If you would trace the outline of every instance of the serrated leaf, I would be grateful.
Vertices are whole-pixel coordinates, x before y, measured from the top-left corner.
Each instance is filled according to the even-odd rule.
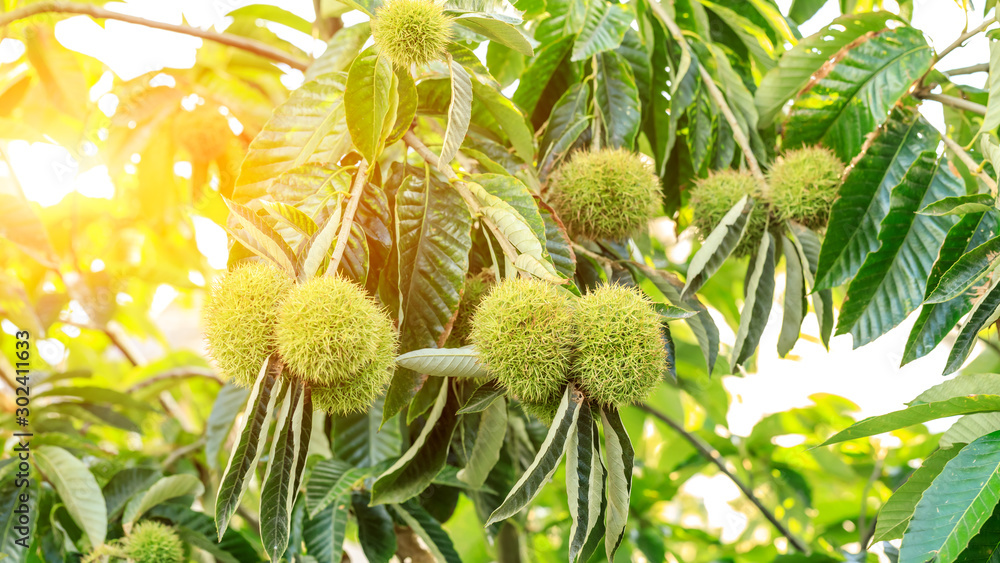
[[[525,56],[532,57],[534,53],[530,43],[520,30],[510,23],[489,17],[483,14],[464,14],[455,18],[455,23],[471,30],[491,40],[502,44]]]
[[[789,148],[820,142],[831,148],[841,160],[848,162],[861,151],[866,135],[878,127],[900,99],[907,94],[912,84],[929,70],[934,58],[933,51],[920,31],[909,27],[897,27],[866,36],[864,41],[848,45],[837,55],[836,64],[825,74],[821,73],[800,92],[793,105],[785,129],[785,139]]]
[[[476,488],[482,487],[489,473],[496,464],[500,457],[507,428],[507,410],[506,401],[501,397],[499,401],[495,398],[483,410],[480,416],[476,438],[464,468],[458,472],[457,478],[471,487]]]
[[[336,502],[331,504],[325,509],[305,522],[303,528],[303,539],[308,553],[319,563],[342,563],[343,544],[346,533],[349,514],[349,498],[345,495]]]
[[[867,255],[879,247],[878,235],[880,224],[889,211],[891,190],[901,182],[906,172],[922,152],[935,150],[939,136],[930,124],[910,110],[896,110],[872,141],[864,155],[855,163],[840,189],[840,196],[834,203],[819,259],[816,276],[816,289],[832,288],[847,281],[857,273]]]
[[[822,244],[822,240],[813,230],[792,222],[791,227],[792,240],[800,256],[800,262],[809,266],[803,270],[808,287],[814,291],[812,301],[820,330],[820,338],[825,347],[829,349],[829,342],[833,329],[833,308],[832,291],[828,289],[816,290],[815,276]]]
[[[418,95],[415,83],[409,72],[399,67],[394,67],[393,70],[396,77],[398,101],[395,113],[395,122],[386,139],[386,146],[399,140],[410,128],[415,118],[418,102]]]
[[[118,517],[131,497],[137,493],[151,487],[161,476],[161,472],[156,469],[144,467],[133,467],[123,469],[115,474],[102,489],[106,504],[108,521],[114,520]]]
[[[40,446],[33,450],[32,457],[38,469],[54,487],[61,502],[73,520],[81,529],[92,547],[97,547],[104,543],[108,525],[105,500],[96,480],[87,467],[79,460],[67,451],[57,446]]]
[[[421,538],[433,557],[434,561],[450,563],[461,563],[461,559],[449,535],[433,517],[419,504],[413,500],[401,504],[392,506],[393,511],[398,515],[401,520]]]
[[[517,250],[519,254],[518,260],[525,255],[537,261],[537,265],[531,262],[522,262],[523,269],[535,270],[538,265],[554,279],[561,281],[542,244],[544,240],[544,225],[532,198],[527,198],[522,206],[528,211],[531,222],[508,202],[494,195],[482,185],[470,181],[467,185],[481,205],[480,211],[493,222],[501,233]],[[497,175],[487,175],[489,180],[520,184],[516,179]]]
[[[989,326],[997,320],[997,312],[1000,308],[1000,284],[994,283],[986,294],[981,297],[976,301],[970,314],[961,329],[949,354],[943,375],[947,375],[958,370],[968,357],[977,341],[978,333]]]
[[[302,382],[298,380],[292,380],[276,422],[275,430],[260,497],[261,506],[260,510],[261,518],[260,529],[262,542],[266,552],[272,561],[279,561],[287,549],[290,533],[293,505],[298,491],[296,487],[297,483],[296,466],[298,462],[300,449],[306,445],[302,443],[303,414],[305,403],[305,394]]]
[[[476,389],[463,406],[456,414],[470,414],[484,411],[498,399],[505,395],[504,390],[496,385],[493,381],[489,381]]]
[[[994,198],[989,194],[971,194],[946,197],[940,200],[927,205],[918,211],[919,214],[936,216],[943,215],[962,215],[972,213],[980,213],[988,211],[994,208]]]
[[[878,250],[869,254],[849,286],[838,320],[837,334],[852,333],[855,348],[873,341],[900,323],[920,305],[925,291],[925,281],[930,274],[935,256],[957,218],[952,216],[930,216],[916,215],[914,211],[930,202],[961,193],[965,190],[962,181],[951,172],[946,161],[936,162],[935,152],[925,152],[910,167],[900,184],[893,188],[889,212],[881,223],[878,239],[880,243]]]
[[[369,163],[376,162],[395,123],[396,111],[399,101],[397,88],[398,80],[393,70],[392,63],[373,46],[361,52],[355,60],[348,74],[344,96],[344,103],[347,109],[346,116],[347,127],[353,144]]]
[[[589,125],[588,105],[589,97],[589,90],[584,84],[573,84],[559,99],[552,108],[539,148],[539,152],[542,156],[538,166],[542,179],[557,164],[570,149],[582,133]]]
[[[122,517],[123,524],[130,524],[135,522],[152,507],[171,499],[189,495],[200,496],[204,491],[204,487],[197,476],[188,474],[179,474],[161,478],[140,496],[135,496],[126,505]]]
[[[173,503],[165,503],[151,508],[147,514],[150,518],[160,519],[172,524],[185,542],[210,553],[221,563],[235,563],[260,560],[260,555],[243,534],[234,529],[227,530],[221,541],[216,542],[213,518],[207,515]]]
[[[581,61],[602,52],[615,49],[621,44],[625,33],[634,18],[622,5],[596,1],[588,3],[583,25],[574,42],[571,61]]]
[[[785,292],[783,302],[783,317],[777,346],[779,356],[784,357],[790,352],[799,337],[802,321],[807,310],[805,296],[806,282],[802,260],[794,242],[786,236],[782,236],[782,246],[785,259]]]
[[[953,563],[990,516],[1000,497],[1000,431],[982,437],[965,447],[952,460],[948,461],[940,474],[924,492],[915,509],[914,514],[904,535],[900,552],[900,563],[922,563],[932,559],[940,563]]]
[[[544,483],[548,481],[556,469],[567,446],[569,432],[576,424],[582,404],[582,395],[570,385],[564,393],[554,417],[554,421],[541,445],[533,461],[510,491],[501,505],[492,513],[487,521],[486,526],[509,518],[520,511],[537,495]]]
[[[539,209],[545,228],[545,247],[557,273],[566,278],[573,279],[576,269],[576,257],[564,225],[559,221],[553,210],[539,200],[535,200],[539,203]]]
[[[705,239],[700,247],[691,260],[687,272],[687,280],[681,294],[682,297],[696,293],[721,266],[739,243],[746,229],[748,219],[755,205],[754,200],[745,195],[728,211],[719,223]]]
[[[791,49],[782,54],[776,67],[772,69],[763,77],[755,94],[755,101],[760,117],[760,127],[766,127],[772,123],[787,101],[798,94],[809,82],[813,75],[845,46],[869,33],[874,33],[885,29],[888,21],[899,21],[898,16],[886,11],[868,13],[842,15],[819,31],[802,40]],[[804,4],[803,0],[795,0],[790,11],[792,19],[801,23],[805,20],[795,18],[796,6]],[[826,0],[806,0],[818,5],[824,4]],[[799,10],[800,17],[808,11]]]
[[[617,410],[612,407],[604,407],[601,412],[605,438],[605,448],[608,471],[607,504],[605,519],[606,538],[605,543],[606,553],[609,561],[613,561],[615,553],[623,538],[628,517],[634,458],[634,451]]]
[[[596,84],[595,88],[596,108],[600,112],[606,144],[613,148],[624,148],[629,150],[633,148],[641,120],[641,109],[637,86],[630,66],[621,56],[611,50],[596,55]]]
[[[321,75],[292,92],[288,99],[276,108],[272,116],[251,144],[241,167],[232,198],[238,204],[267,195],[269,186],[283,173],[306,164],[335,163],[350,150],[350,140],[345,119],[344,99],[345,77],[340,71]]]
[[[449,165],[456,155],[465,137],[471,119],[473,90],[471,78],[465,68],[454,60],[449,54],[447,59],[451,77],[451,96],[447,116],[447,126],[442,145],[439,161],[440,165],[445,166]]]
[[[224,199],[226,205],[243,229],[239,231],[231,231],[229,232],[250,250],[275,264],[286,271],[289,275],[294,276],[296,272],[295,266],[296,262],[294,254],[286,241],[254,212],[246,207],[228,199]]]
[[[885,541],[902,538],[905,531],[913,515],[914,509],[925,491],[944,468],[945,464],[957,455],[961,448],[938,449],[925,459],[922,463],[882,506],[878,514],[875,531],[872,538],[872,542]]]
[[[333,441],[332,448],[336,457],[345,461],[353,466],[372,467],[399,455],[401,444],[400,427],[396,424],[385,424],[380,427],[383,420],[383,398],[378,398],[367,412],[348,415],[333,416]]]
[[[322,460],[314,465],[306,486],[306,500],[309,518],[316,518],[319,513],[327,509],[330,504],[342,502],[345,495],[358,481],[370,475],[370,468],[353,467],[349,464],[336,458]]]
[[[223,538],[231,517],[235,512],[249,484],[250,479],[264,450],[260,440],[266,436],[268,422],[276,401],[280,387],[278,383],[282,369],[281,361],[273,354],[264,363],[248,399],[240,438],[232,452],[223,475],[216,501],[215,519],[218,538]]]
[[[939,282],[924,300],[928,303],[939,303],[951,300],[964,293],[982,279],[1000,263],[1000,235],[984,242],[963,255],[947,270],[942,274]]]
[[[994,508],[993,513],[979,531],[969,542],[968,547],[956,558],[955,563],[997,563],[1000,559],[1000,510]]]
[[[458,410],[457,398],[449,390],[450,386],[446,380],[440,391],[435,404],[426,418],[425,424],[406,452],[388,469],[378,477],[372,487],[372,503],[377,504],[403,502],[423,492],[446,463],[448,452],[448,446],[458,422],[456,411]]]
[[[773,237],[769,232],[765,232],[756,254],[747,271],[746,294],[732,355],[731,365],[734,369],[750,358],[756,349],[770,312],[774,290],[775,256],[775,245]]]
[[[568,443],[566,447],[566,491],[571,519],[571,526],[569,534],[569,561],[573,563],[586,542],[587,534],[594,524],[590,519],[589,507],[592,487],[602,485],[591,480],[593,456],[595,445],[595,437],[593,433],[593,416],[589,405],[583,405],[574,428],[570,431]]]
[[[915,404],[905,409],[878,416],[869,417],[834,435],[820,445],[825,446],[859,438],[870,436],[899,429],[944,417],[984,412],[1000,411],[1000,396],[989,394],[972,396],[954,397],[946,400]]]
[[[418,373],[438,377],[484,377],[488,375],[485,368],[482,364],[477,350],[471,346],[460,348],[447,348],[443,349],[431,348],[411,351],[396,358],[397,364]]]

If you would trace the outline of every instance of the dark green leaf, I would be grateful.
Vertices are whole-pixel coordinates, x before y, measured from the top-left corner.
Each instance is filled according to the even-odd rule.
[[[108,519],[113,521],[121,513],[129,499],[138,492],[147,489],[161,477],[160,471],[156,469],[143,467],[136,467],[132,468],[126,468],[116,473],[101,490],[105,499]]]
[[[237,416],[242,411],[250,393],[248,389],[228,383],[220,389],[213,404],[205,429],[206,441],[205,450],[206,462],[210,468],[218,469],[218,456],[223,444],[228,436]]]
[[[317,514],[326,509],[330,504],[341,503],[345,494],[360,480],[370,475],[370,468],[352,467],[347,463],[335,458],[320,461],[313,467],[306,486],[306,501],[308,509],[309,519],[316,518]]]
[[[457,478],[471,487],[476,488],[482,487],[488,475],[499,459],[504,442],[507,428],[507,408],[506,401],[502,398],[498,400],[493,400],[481,413],[475,441],[464,468],[458,472]]]
[[[601,413],[605,436],[605,448],[608,471],[607,502],[605,525],[607,536],[605,540],[606,553],[609,561],[613,561],[615,553],[623,539],[628,518],[630,497],[632,486],[632,474],[634,459],[634,451],[618,412],[612,407],[602,408]]]
[[[867,418],[836,434],[825,441],[821,446],[829,445],[891,431],[936,419],[951,416],[1000,410],[1000,395],[983,394],[982,395],[955,397],[946,400],[915,404],[905,409],[882,415]]]
[[[749,196],[744,196],[730,209],[719,223],[705,239],[701,246],[692,258],[687,271],[687,281],[682,292],[682,296],[696,293],[721,266],[740,242],[746,229],[748,219],[753,210],[755,203]]]
[[[343,544],[346,531],[349,513],[349,498],[345,495],[305,522],[303,528],[303,538],[308,554],[320,563],[342,563]]]
[[[806,312],[805,299],[806,284],[802,259],[793,241],[786,236],[782,236],[782,246],[785,259],[785,293],[783,301],[783,315],[781,328],[778,341],[778,355],[784,357],[790,352],[799,336],[802,321]]]
[[[1000,284],[994,284],[988,292],[976,301],[971,312],[956,339],[948,358],[943,374],[947,375],[958,370],[968,357],[977,341],[978,333],[989,326],[997,320],[997,312],[1000,308]]]
[[[346,116],[347,127],[353,144],[364,157],[371,163],[375,162],[383,150],[385,142],[394,127],[399,100],[397,88],[398,82],[390,61],[379,53],[373,46],[362,52],[354,61],[348,75],[344,97],[344,103],[347,109]]]
[[[874,534],[871,540],[876,542],[902,538],[905,531],[912,517],[916,506],[925,491],[944,468],[945,464],[957,455],[962,448],[950,448],[937,450],[925,459],[921,465],[910,476],[892,495],[879,511]]]
[[[358,530],[359,542],[366,557],[370,563],[389,563],[396,551],[397,543],[392,519],[388,512],[387,507],[381,505],[369,506],[369,498],[367,493],[355,492],[352,497],[352,507],[358,523]]]
[[[494,382],[490,381],[477,388],[463,406],[456,414],[469,414],[484,411],[499,398],[504,397],[504,390],[496,385]]]
[[[756,254],[747,271],[746,294],[743,309],[740,316],[740,322],[732,355],[731,365],[733,369],[747,361],[753,354],[756,349],[770,312],[774,290],[775,258],[775,247],[774,238],[769,232],[765,232]]]
[[[942,274],[939,282],[924,300],[928,303],[939,303],[948,301],[964,293],[978,282],[1000,262],[1000,237],[995,237],[988,240],[964,254],[947,270]]]
[[[383,401],[380,397],[367,412],[333,417],[333,449],[336,457],[358,467],[371,467],[399,455],[401,444],[400,428],[397,424],[387,424],[380,426],[383,420]]]
[[[260,497],[261,533],[263,544],[272,561],[278,561],[287,549],[290,533],[292,510],[297,493],[295,468],[298,461],[300,448],[307,446],[301,442],[304,405],[304,392],[302,383],[296,379],[291,382],[277,420]]]
[[[962,195],[947,197],[927,205],[918,211],[919,214],[928,215],[962,215],[972,213],[980,213],[994,209],[994,199],[992,195],[988,194],[973,194],[971,195]]]
[[[574,43],[571,60],[576,61],[586,60],[592,56],[605,51],[615,49],[621,44],[625,33],[634,17],[620,4],[611,4],[601,1],[593,1],[588,3],[583,26]]]
[[[393,510],[405,524],[415,532],[423,541],[430,551],[435,561],[449,563],[461,563],[461,559],[455,548],[451,539],[438,521],[433,518],[429,513],[416,502],[411,500],[401,504],[392,506]]]
[[[603,52],[596,56],[596,80],[595,93],[597,110],[600,112],[606,143],[610,147],[631,149],[634,145],[641,120],[641,110],[637,88],[631,68],[621,56],[614,52]]]

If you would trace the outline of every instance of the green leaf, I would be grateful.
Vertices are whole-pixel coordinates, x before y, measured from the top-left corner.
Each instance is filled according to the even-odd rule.
[[[436,562],[461,563],[461,559],[449,535],[429,513],[415,501],[408,501],[404,503],[392,506],[393,510],[406,525],[414,531],[427,547]]]
[[[977,136],[995,131],[1000,124],[1000,43],[994,34],[988,34],[990,39],[989,44],[990,56],[988,82],[989,95],[986,112]]]
[[[555,215],[554,211],[540,200],[536,199],[545,228],[545,249],[551,259],[557,273],[566,278],[570,279],[574,277],[576,269],[576,257],[564,225]]]
[[[352,507],[358,523],[358,530],[359,542],[366,557],[370,563],[388,563],[396,553],[397,543],[392,519],[388,512],[387,507],[380,505],[370,506],[367,492],[357,492],[352,495]]]
[[[286,203],[261,200],[260,203],[264,210],[274,219],[288,226],[293,228],[296,232],[305,237],[311,236],[318,228],[315,221],[308,215],[299,209]]]
[[[997,563],[1000,559],[1000,510],[994,508],[993,513],[980,530],[969,542],[968,547],[956,558],[955,563]]]
[[[333,449],[336,456],[354,466],[371,467],[398,456],[400,452],[401,440],[399,425],[391,424],[380,426],[383,421],[383,399],[379,398],[367,412],[333,417]]]
[[[700,247],[691,260],[687,270],[687,281],[682,291],[681,297],[696,293],[721,266],[733,251],[743,237],[749,217],[753,210],[755,201],[745,195],[729,210],[719,223],[705,239]]]
[[[641,120],[641,110],[637,86],[630,66],[621,56],[614,52],[603,52],[596,56],[596,83],[595,90],[596,106],[601,115],[606,144],[611,147],[631,149],[634,145]]]
[[[480,211],[495,224],[500,232],[517,250],[519,254],[518,261],[527,256],[533,259],[551,276],[560,281],[543,245],[544,239],[544,223],[542,223],[533,199],[530,199],[530,209],[527,204],[520,206],[534,213],[531,217],[531,222],[513,205],[494,195],[482,185],[470,181],[467,185],[472,193],[481,204]],[[487,175],[490,180],[512,183],[517,181],[513,178],[496,175]],[[523,262],[521,267],[528,263]]]
[[[800,255],[800,261],[809,267],[803,270],[807,285],[814,291],[812,300],[814,309],[820,329],[820,337],[825,347],[829,348],[829,342],[833,328],[833,308],[832,291],[828,289],[816,290],[815,278],[821,249],[822,241],[815,232],[801,225],[793,223],[791,227],[792,240]]]
[[[889,211],[891,190],[901,182],[906,172],[922,152],[935,150],[939,136],[932,126],[917,114],[909,110],[897,110],[879,132],[863,156],[855,163],[840,189],[840,196],[834,203],[819,259],[816,276],[816,289],[832,288],[845,282],[857,273],[867,255],[879,247],[878,235],[880,224]]]
[[[101,490],[106,502],[107,514],[109,521],[116,519],[132,496],[139,492],[149,488],[161,477],[160,471],[156,469],[143,467],[124,468],[115,474]]]
[[[517,27],[506,22],[479,14],[464,14],[453,19],[455,23],[473,31],[491,40],[502,44],[527,57],[532,57],[534,53],[530,43]]]
[[[445,464],[451,440],[458,421],[456,413],[458,409],[457,398],[450,391],[447,379],[441,389],[434,405],[427,417],[424,426],[407,451],[388,469],[378,477],[372,486],[372,504],[401,503],[423,492]]]
[[[607,505],[605,520],[606,537],[605,542],[606,554],[609,561],[613,561],[615,552],[623,540],[628,518],[630,497],[632,486],[632,475],[634,460],[634,451],[617,409],[605,406],[601,411],[605,440],[605,448],[608,472]]]
[[[172,524],[184,542],[203,550],[214,556],[219,563],[236,563],[250,561],[259,561],[261,557],[243,534],[234,529],[227,530],[222,540],[218,542],[215,539],[214,523],[211,517],[174,503],[167,503],[152,507],[146,515],[150,518],[160,519]]]
[[[441,346],[448,337],[448,328],[456,314],[469,265],[468,255],[472,245],[471,233],[472,218],[464,202],[454,189],[430,175],[423,177],[412,176],[401,185],[396,197],[396,234],[399,269],[399,288],[401,300],[400,321],[400,350],[405,353],[414,350]],[[382,420],[388,420],[410,401],[420,383],[419,375],[403,368],[395,373],[387,397]]]
[[[785,292],[783,302],[783,317],[778,342],[778,355],[784,357],[790,352],[799,337],[802,321],[807,310],[805,294],[806,288],[802,258],[798,251],[794,242],[786,236],[782,236],[782,246],[785,259]]]
[[[549,172],[568,152],[582,133],[589,125],[588,105],[589,97],[589,90],[584,84],[574,84],[562,95],[553,107],[539,147],[539,152],[542,156],[538,167],[541,177],[545,178]]]
[[[416,350],[398,356],[396,360],[397,364],[418,373],[438,377],[484,377],[488,375],[480,360],[478,351],[473,347],[469,346],[461,348],[449,348],[445,349],[431,348]]]
[[[849,286],[839,317],[837,334],[852,333],[855,348],[873,341],[900,323],[920,305],[925,291],[925,281],[931,272],[935,256],[957,218],[950,216],[933,216],[915,215],[916,210],[930,202],[964,192],[963,182],[951,172],[946,161],[935,162],[936,156],[934,152],[925,152],[913,163],[900,184],[893,188],[889,212],[881,223],[878,239],[880,243],[878,250],[869,254]]]
[[[578,61],[585,60],[596,54],[615,49],[621,44],[625,33],[634,18],[621,4],[611,4],[601,1],[590,1],[588,5],[582,29],[575,39],[572,52],[571,61]]]
[[[933,59],[933,51],[920,31],[906,26],[866,36],[864,41],[846,46],[835,58],[838,62],[826,73],[821,69],[794,101],[785,129],[785,139],[789,148],[820,142],[828,146],[845,162],[851,161],[861,150],[867,135],[883,122],[890,111],[909,90],[912,84],[930,69]]]
[[[314,465],[306,485],[306,501],[308,509],[309,518],[314,518],[331,504],[335,502],[339,503],[344,495],[360,480],[370,475],[370,468],[363,468],[353,467],[341,460],[333,458],[322,460]]]
[[[928,421],[951,416],[985,412],[1000,411],[1000,396],[988,394],[956,397],[944,400],[915,404],[905,409],[878,416],[869,417],[834,435],[820,445],[824,446],[892,431]]]
[[[346,116],[347,127],[353,144],[369,163],[375,163],[384,148],[385,141],[394,127],[399,100],[397,87],[398,81],[392,67],[392,63],[372,46],[362,52],[354,61],[348,75],[344,97],[344,103],[347,109]]]
[[[529,189],[522,181],[509,175],[491,174],[472,174],[469,178],[490,194],[501,200],[517,211],[518,215],[530,228],[541,245],[546,244],[546,227],[536,200]],[[543,247],[540,257],[548,258],[548,254]]]
[[[197,476],[188,474],[179,474],[161,478],[142,495],[133,497],[126,505],[122,517],[122,522],[127,525],[135,522],[152,507],[171,499],[189,495],[200,496],[204,491],[204,487]]]
[[[569,560],[574,562],[586,543],[587,538],[596,523],[596,518],[592,519],[591,508],[600,510],[600,490],[603,484],[599,455],[595,456],[597,443],[592,412],[588,404],[580,407],[580,412],[575,428],[571,430],[566,448],[566,491],[572,523],[569,534]],[[597,489],[597,502],[592,504],[593,488]],[[596,471],[598,476],[594,479]]]
[[[512,100],[529,115],[535,125],[540,125],[548,117],[546,112],[540,112],[546,114],[536,118],[535,113],[545,93],[550,92],[554,102],[575,80],[569,80],[567,74],[563,69],[564,64],[568,64],[571,51],[574,40],[573,36],[562,36],[555,41],[543,46],[532,60],[522,75],[517,89]]]
[[[287,548],[290,534],[293,505],[298,491],[296,469],[300,449],[306,446],[302,439],[303,420],[306,398],[302,382],[298,380],[292,380],[276,422],[275,431],[260,496],[261,538],[266,551],[272,561],[279,561]]]
[[[303,539],[308,553],[319,563],[342,563],[343,546],[349,515],[349,498],[345,495],[305,522],[303,528]]]
[[[216,501],[215,519],[219,540],[223,538],[229,523],[249,485],[250,478],[259,461],[263,451],[261,439],[266,436],[268,422],[278,396],[280,387],[279,382],[282,368],[281,361],[273,354],[264,363],[249,397],[244,415],[244,424],[239,441],[232,452],[223,475]]]
[[[296,272],[296,262],[294,254],[287,242],[254,212],[246,207],[228,199],[224,199],[226,205],[243,230],[232,230],[228,231],[247,248],[285,270],[290,276],[294,276]]]
[[[471,487],[476,488],[482,487],[489,473],[496,464],[500,457],[507,428],[507,409],[506,402],[503,398],[499,400],[492,400],[485,408],[480,416],[476,438],[464,468],[458,472],[457,478]]]
[[[108,524],[105,500],[95,478],[83,463],[67,451],[57,446],[39,446],[33,453],[33,458],[38,470],[54,488],[69,514],[84,533],[92,548],[104,543]]]
[[[27,560],[30,546],[22,543],[22,537],[27,537],[29,542],[37,538],[38,524],[31,515],[38,514],[38,502],[40,491],[37,480],[31,480],[23,486],[18,486],[17,479],[12,478],[4,481],[0,489],[0,535],[0,552],[11,558],[12,562],[20,563]],[[28,517],[27,523],[21,520],[22,515]],[[25,502],[21,502],[21,495],[27,495]]]
[[[457,414],[470,414],[484,411],[492,405],[497,399],[505,396],[504,390],[496,385],[494,381],[489,381],[476,389]]]
[[[0,227],[0,237],[13,243],[19,248],[41,264],[46,266],[53,267],[57,266],[58,260],[45,226],[28,201],[21,197],[6,193],[0,193],[0,208],[4,209],[4,220]]]
[[[938,283],[926,298],[925,303],[942,303],[961,295],[982,279],[1000,263],[1000,236],[988,240],[963,255],[942,275]]]
[[[872,541],[876,542],[902,538],[905,531],[913,515],[914,509],[925,491],[944,468],[945,464],[957,455],[962,448],[938,449],[925,459],[921,465],[910,476],[892,495],[879,511],[875,530]]]
[[[904,352],[903,365],[927,354],[939,344],[962,317],[970,311],[973,305],[970,292],[963,294],[943,303],[925,303],[910,333]],[[982,214],[972,214],[962,217],[949,232],[942,246],[926,285],[931,289],[938,285],[942,275],[964,254],[997,234],[998,226],[998,215],[994,212]]]
[[[451,96],[447,116],[447,128],[443,140],[439,161],[440,165],[445,166],[449,165],[456,155],[465,137],[471,119],[473,91],[471,78],[463,66],[456,62],[449,54],[448,61],[451,77]]]
[[[223,444],[228,436],[237,416],[243,409],[251,390],[228,383],[220,389],[214,402],[206,425],[205,432],[206,439],[205,450],[206,462],[211,469],[218,469],[218,456]]]
[[[699,0],[699,2],[710,10],[733,31],[743,44],[755,62],[759,64],[762,69],[767,70],[774,66],[774,47],[770,39],[764,31],[754,23],[728,7],[706,0]]]
[[[1000,284],[994,284],[987,293],[976,301],[970,314],[961,329],[950,352],[943,374],[947,375],[958,370],[968,357],[977,341],[978,333],[993,323],[997,321],[997,312],[1000,308]]]
[[[947,197],[927,205],[918,211],[919,214],[936,216],[943,215],[963,215],[971,213],[981,213],[993,209],[994,198],[989,194],[972,194]]]
[[[756,349],[770,312],[774,290],[775,258],[775,245],[773,237],[769,232],[765,232],[757,252],[748,269],[745,286],[746,297],[740,316],[740,322],[732,354],[732,369],[748,360]]]
[[[827,2],[827,0],[793,0],[789,9],[789,19],[799,25],[803,24],[814,16]],[[863,15],[870,15],[868,14],[860,14]],[[876,12],[880,14],[883,12]]]
[[[904,535],[900,552],[900,563],[921,563],[931,560],[941,563],[951,563],[957,558],[991,515],[1000,497],[1000,431],[982,437],[965,447],[952,460],[948,461],[940,474],[924,492]]]
[[[276,108],[272,116],[251,144],[241,167],[232,199],[238,203],[244,203],[266,195],[270,186],[282,173],[306,164],[323,164],[337,161],[350,150],[350,140],[345,119],[344,98],[345,76],[337,72],[319,76],[292,92],[288,99]]]
[[[510,491],[504,501],[489,517],[486,526],[511,517],[531,502],[555,471],[567,446],[569,433],[576,424],[582,404],[582,394],[569,385],[564,393],[554,417],[554,423],[550,428],[533,461]]]
[[[841,16],[819,31],[802,40],[780,57],[777,67],[770,70],[761,80],[755,95],[755,103],[758,109],[761,128],[770,125],[788,100],[794,97],[808,85],[813,75],[843,48],[867,34],[884,30],[888,21],[900,22],[897,16],[887,11],[874,12]],[[794,21],[803,22],[796,17],[796,7],[808,3],[822,5],[827,0],[796,0],[793,4],[790,15]],[[799,18],[808,10],[800,10]]]
[[[390,145],[402,138],[412,125],[415,117],[418,104],[418,94],[414,80],[407,71],[395,66],[393,70],[396,77],[397,83],[398,102],[395,114],[395,122],[386,140],[386,145]]]
[[[525,116],[513,103],[493,86],[478,80],[472,83],[474,98],[481,103],[496,120],[509,139],[517,156],[527,163],[532,163],[534,155],[534,133],[528,124]]]

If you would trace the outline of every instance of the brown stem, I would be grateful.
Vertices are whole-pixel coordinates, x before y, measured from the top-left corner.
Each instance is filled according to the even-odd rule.
[[[367,181],[368,164],[363,158],[359,163],[349,200],[342,219],[335,248],[325,275],[335,275],[347,247],[356,212],[359,206]]]
[[[913,96],[919,99],[932,100],[951,107],[966,111],[970,111],[981,115],[985,115],[987,110],[986,106],[971,101],[956,97],[942,94],[935,94],[927,92],[914,92]]]
[[[978,172],[978,176],[987,186],[995,197],[997,193],[997,182],[986,173],[980,170],[980,165],[974,161],[968,153],[955,141],[946,135],[941,135],[946,147],[954,153],[965,165],[973,174]]]
[[[729,467],[722,455],[708,444],[704,442],[699,438],[685,430],[680,424],[674,421],[661,412],[643,403],[639,403],[636,407],[658,419],[685,438],[702,456],[716,465],[718,469],[733,481],[748,500],[752,502],[762,514],[781,534],[787,538],[794,548],[803,553],[809,553],[809,548],[802,540],[798,538],[767,508],[761,502],[752,491]]]
[[[305,70],[310,62],[298,58],[262,42],[238,36],[195,28],[188,26],[165,23],[116,12],[89,4],[57,0],[34,3],[0,15],[0,29],[12,23],[32,16],[47,13],[76,14],[87,15],[97,19],[110,19],[198,37],[243,50],[274,61],[286,64],[295,69]]]

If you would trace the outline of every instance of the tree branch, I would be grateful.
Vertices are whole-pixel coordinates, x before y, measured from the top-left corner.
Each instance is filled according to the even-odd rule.
[[[262,42],[234,35],[199,29],[188,26],[165,23],[116,12],[89,4],[57,0],[34,3],[0,15],[0,29],[13,23],[35,15],[50,13],[87,15],[96,19],[110,19],[198,37],[243,50],[274,61],[282,63],[299,70],[305,70],[310,62],[298,58]]]
[[[935,65],[948,54],[955,49],[961,46],[968,39],[980,33],[995,22],[996,22],[996,16],[994,16],[985,20],[978,26],[972,30],[962,34],[957,40],[943,50],[935,57],[933,65]]]
[[[704,85],[724,116],[730,127],[736,143],[740,146],[749,168],[754,177],[760,181],[765,183],[765,178],[752,150],[748,139],[742,130],[724,96],[715,83],[711,75],[705,67],[699,63],[698,67]],[[657,0],[652,0],[649,4],[654,12],[667,28],[676,41],[684,43],[684,49],[689,49],[682,31]]]
[[[748,500],[752,502],[762,514],[782,535],[786,537],[795,549],[803,553],[808,553],[809,549],[807,544],[797,537],[767,508],[761,502],[752,491],[730,468],[720,453],[696,436],[685,430],[682,426],[659,411],[643,403],[638,403],[636,407],[658,419],[685,438],[702,456],[716,465],[718,469],[733,481]]]
[[[965,111],[970,111],[981,115],[985,115],[987,110],[986,106],[971,101],[956,97],[942,94],[935,94],[927,92],[919,92],[914,92],[913,96],[920,99],[935,101],[939,103]]]
[[[978,64],[945,71],[942,72],[947,76],[953,76],[969,74],[980,72],[989,72],[989,63]]]
[[[963,147],[946,135],[941,135],[946,147],[954,153],[973,174],[978,172],[978,176],[987,186],[993,195],[997,196],[997,182],[985,172],[980,170],[980,165],[973,160]]]
[[[354,221],[354,217],[359,206],[367,181],[368,164],[363,158],[358,166],[358,171],[354,181],[349,200],[343,216],[334,251],[325,275],[335,275],[347,246]]]

